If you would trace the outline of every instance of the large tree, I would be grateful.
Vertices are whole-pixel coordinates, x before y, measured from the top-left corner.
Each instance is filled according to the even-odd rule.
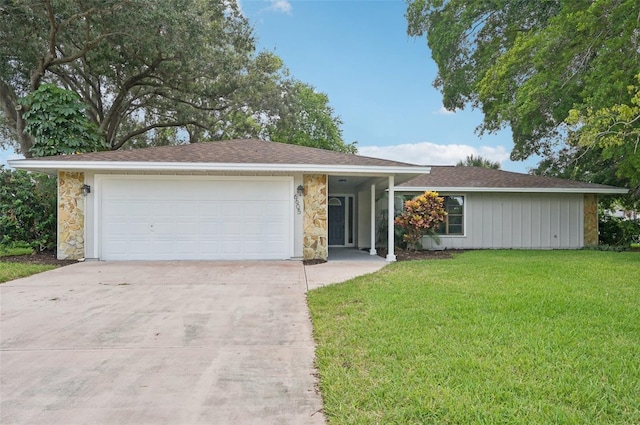
[[[356,153],[356,142],[348,144],[343,141],[340,117],[336,115],[333,109],[329,104],[329,99],[327,95],[318,91],[314,87],[296,80],[292,80],[285,84],[286,88],[283,92],[281,115],[268,130],[268,137],[272,140],[283,142],[289,142],[324,149],[352,153]]]
[[[500,162],[491,160],[483,157],[479,155],[477,156],[472,154],[467,156],[464,160],[459,160],[455,165],[459,167],[461,166],[478,167],[499,170],[501,167]]]
[[[563,146],[574,146],[585,140],[577,134],[582,130],[580,126],[569,128],[566,120],[587,115],[590,111],[602,111],[622,103],[631,104],[628,90],[640,68],[640,34],[638,27],[640,8],[637,0],[485,0],[472,2],[465,0],[410,0],[407,12],[410,35],[426,37],[439,71],[434,85],[442,91],[444,106],[450,109],[462,108],[469,104],[482,110],[484,119],[478,130],[492,132],[507,127],[512,129],[514,145],[511,158],[519,161],[535,154],[551,157]],[[627,173],[630,168],[624,166],[627,159],[621,156],[615,163],[621,174]],[[624,144],[632,143],[632,139],[623,139]],[[639,119],[630,124],[638,127]],[[592,139],[591,145],[600,143]]]
[[[52,83],[75,92],[86,105],[88,118],[97,126],[107,149],[201,141],[240,137],[266,137],[268,128],[283,117],[283,94],[286,90],[286,72],[280,59],[269,52],[256,53],[251,27],[233,0],[3,0],[0,4],[0,121],[4,143],[13,144],[23,155],[30,156],[34,140],[32,134],[25,132],[28,104],[19,100],[34,92],[44,83]]]

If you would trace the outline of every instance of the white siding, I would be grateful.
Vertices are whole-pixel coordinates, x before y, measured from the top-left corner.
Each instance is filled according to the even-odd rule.
[[[494,193],[466,193],[465,198],[465,236],[441,236],[441,245],[436,245],[430,238],[425,238],[423,244],[426,249],[434,248],[463,249],[497,248],[534,249],[546,249],[559,248],[564,249],[579,248],[583,246],[583,194]]]

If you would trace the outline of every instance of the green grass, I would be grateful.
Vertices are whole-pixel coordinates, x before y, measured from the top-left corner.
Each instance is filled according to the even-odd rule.
[[[471,251],[447,260],[394,263],[380,272],[344,283],[311,291],[308,298],[313,320],[324,412],[331,424],[640,424],[640,254],[633,252],[563,251]]]
[[[0,244],[0,257],[9,256],[29,255],[33,253],[33,248],[26,246],[18,246],[10,247]]]
[[[20,278],[25,277],[42,272],[56,268],[55,266],[45,265],[41,265],[17,263],[0,262],[0,283],[1,283]]]

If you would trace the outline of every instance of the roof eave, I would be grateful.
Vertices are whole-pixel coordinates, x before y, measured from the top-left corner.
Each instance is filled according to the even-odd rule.
[[[500,188],[492,187],[442,187],[420,186],[400,186],[395,188],[395,191],[404,192],[418,192],[427,190],[439,192],[487,192],[510,193],[582,193],[605,194],[624,194],[628,193],[628,189],[620,188],[541,188],[519,187]]]
[[[84,171],[209,171],[262,172],[307,172],[333,174],[381,174],[385,175],[392,174],[425,174],[430,172],[431,167],[418,166],[346,165],[307,164],[280,164],[258,163],[218,163],[196,162],[152,162],[114,161],[47,161],[20,159],[18,160],[9,160],[8,164],[14,168],[48,173],[53,170]]]

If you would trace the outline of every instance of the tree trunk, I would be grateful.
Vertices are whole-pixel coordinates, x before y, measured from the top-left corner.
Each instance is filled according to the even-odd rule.
[[[0,107],[8,129],[12,137],[17,142],[16,151],[29,159],[31,156],[30,150],[33,145],[33,138],[24,132],[25,123],[22,117],[24,107],[19,105],[17,97],[12,89],[4,80],[0,80]]]

